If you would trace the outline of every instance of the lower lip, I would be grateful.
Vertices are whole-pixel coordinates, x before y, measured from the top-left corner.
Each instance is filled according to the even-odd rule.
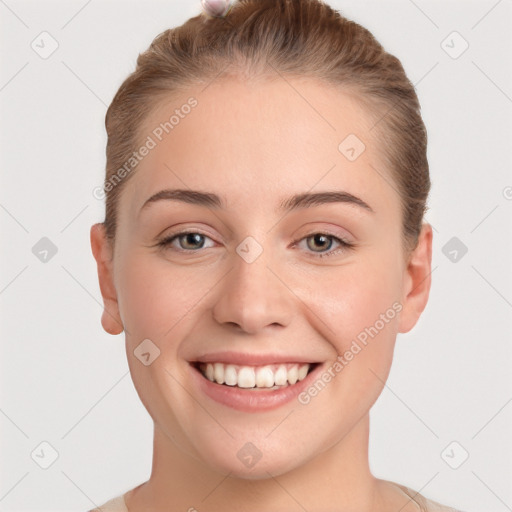
[[[298,399],[298,395],[306,389],[315,378],[316,374],[320,372],[323,365],[319,364],[302,380],[294,384],[278,389],[245,389],[234,386],[229,386],[216,383],[211,381],[202,375],[200,371],[193,366],[189,365],[193,376],[193,380],[198,386],[201,392],[220,404],[245,412],[257,412],[275,409],[295,399]]]

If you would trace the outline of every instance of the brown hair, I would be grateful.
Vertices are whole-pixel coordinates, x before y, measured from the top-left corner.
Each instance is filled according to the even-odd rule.
[[[105,229],[111,242],[115,237],[118,200],[123,187],[132,173],[115,185],[116,173],[130,157],[141,140],[141,127],[147,116],[159,101],[187,88],[223,76],[266,77],[278,71],[282,76],[315,78],[353,92],[375,122],[375,134],[385,166],[389,170],[401,200],[403,216],[403,240],[408,249],[415,248],[425,212],[430,183],[427,155],[427,132],[420,113],[420,106],[413,84],[409,81],[399,60],[387,52],[368,30],[343,16],[320,0],[237,0],[224,17],[214,17],[204,13],[190,19],[181,26],[164,31],[155,38],[148,49],[138,56],[136,69],[121,85],[107,111],[105,123],[108,136],[105,185],[106,199]]]

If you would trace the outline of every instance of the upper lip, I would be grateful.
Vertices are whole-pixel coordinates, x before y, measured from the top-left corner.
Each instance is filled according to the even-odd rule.
[[[305,358],[293,355],[277,354],[252,354],[228,351],[205,354],[189,361],[195,363],[213,363],[218,362],[246,366],[254,366],[287,363],[295,363],[304,364],[308,363],[312,364],[320,362]]]

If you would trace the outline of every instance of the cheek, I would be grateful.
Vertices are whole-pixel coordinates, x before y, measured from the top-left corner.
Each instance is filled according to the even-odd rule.
[[[317,320],[314,326],[333,347],[333,355],[322,375],[306,391],[306,399],[318,396],[317,403],[332,424],[339,424],[341,410],[349,421],[355,421],[366,413],[378,398],[391,368],[401,306],[399,288],[392,270],[384,272],[367,267],[361,268],[354,267],[349,271],[332,274],[322,287],[322,280],[315,282],[315,289],[323,291],[312,296],[310,304],[322,321]]]
[[[339,352],[347,349],[353,339],[364,338],[365,331],[376,324],[379,331],[383,331],[383,335],[392,334],[397,329],[400,306],[401,289],[400,282],[400,270],[397,265],[394,267],[383,264],[362,265],[358,263],[347,267],[341,267],[325,274],[322,278],[314,280],[314,284],[308,290],[309,301],[317,314],[329,328],[323,331],[328,339],[335,345]]]
[[[119,274],[118,298],[121,315],[132,338],[147,338],[154,339],[156,343],[166,341],[165,345],[169,347],[168,341],[178,336],[181,329],[187,325],[187,317],[193,316],[196,308],[201,307],[201,301],[215,285],[215,278],[209,269],[189,266],[178,266],[153,254],[141,254],[134,251],[118,264]]]
[[[349,410],[361,415],[370,407],[378,397],[391,367],[401,308],[401,270],[400,261],[391,249],[388,254],[381,250],[380,254],[358,259],[354,264],[333,269],[321,279],[317,279],[309,290],[310,294],[309,304],[322,321],[316,321],[315,326],[333,347],[333,356],[328,366],[325,379],[335,384],[331,388],[332,395],[325,394],[325,409],[332,402],[341,404]]]

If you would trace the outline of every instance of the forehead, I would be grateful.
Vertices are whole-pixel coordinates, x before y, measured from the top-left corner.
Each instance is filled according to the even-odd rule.
[[[154,108],[141,127],[140,141],[152,140],[152,148],[139,163],[127,189],[122,195],[121,202],[129,203],[131,211],[138,210],[149,196],[164,188],[189,188],[215,192],[239,204],[262,204],[278,196],[283,197],[285,191],[296,193],[313,189],[343,189],[360,195],[362,191],[380,201],[399,202],[395,192],[389,185],[389,177],[383,179],[382,175],[387,173],[380,162],[379,148],[371,130],[375,117],[363,108],[354,94],[315,80],[283,78],[253,81],[230,78],[191,88],[185,92],[164,98]]]

